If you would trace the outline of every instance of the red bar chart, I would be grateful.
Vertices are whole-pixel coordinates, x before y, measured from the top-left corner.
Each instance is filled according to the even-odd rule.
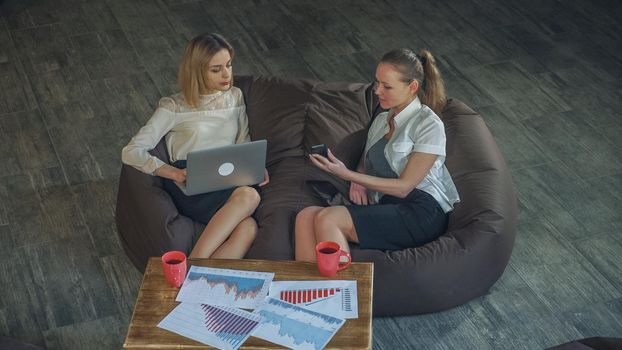
[[[340,318],[357,318],[358,316],[356,281],[334,280],[336,281],[273,281],[270,287],[270,297],[314,311],[323,313]]]
[[[308,303],[318,300],[334,296],[342,292],[340,288],[321,288],[323,289],[303,290],[289,290],[281,291],[279,299],[293,304]]]

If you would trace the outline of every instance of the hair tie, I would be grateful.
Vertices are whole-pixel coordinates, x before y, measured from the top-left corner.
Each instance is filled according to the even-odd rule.
[[[425,56],[422,56],[418,54],[416,54],[417,59],[421,62],[421,64],[425,66],[427,59]]]

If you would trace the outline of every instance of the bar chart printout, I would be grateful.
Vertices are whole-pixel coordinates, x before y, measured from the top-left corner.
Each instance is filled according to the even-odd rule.
[[[205,344],[222,349],[227,349],[234,350],[239,348],[249,336],[259,323],[261,319],[259,315],[235,308],[229,307],[218,307],[205,304],[181,303],[158,324],[158,327],[181,335]]]
[[[250,309],[254,309],[258,305],[263,302],[268,293],[270,284],[274,276],[274,273],[270,273],[251,271],[212,268],[197,266],[191,266],[187,276],[177,296],[176,301],[180,302],[203,303],[219,306],[229,306]]]
[[[260,305],[254,312],[264,318],[254,332],[253,336],[293,349],[308,349],[319,350],[325,347],[330,340],[343,325],[345,320],[302,308],[299,306],[268,297],[264,304]]]
[[[321,281],[276,281],[271,283],[269,295],[274,298],[294,304],[310,310],[330,315],[338,318],[353,319],[358,318],[357,281],[351,280],[323,280]]]

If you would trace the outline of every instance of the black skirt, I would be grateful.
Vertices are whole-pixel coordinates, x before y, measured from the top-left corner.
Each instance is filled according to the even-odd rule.
[[[179,212],[183,215],[203,224],[207,224],[215,214],[229,199],[235,188],[228,189],[201,194],[188,196],[181,191],[174,181],[169,179],[163,178],[163,186],[166,192],[168,192]],[[186,166],[186,161],[180,160],[171,165],[183,170]]]
[[[449,214],[444,212],[438,203],[430,194],[415,188],[406,198],[400,198],[388,195],[384,195],[378,204],[372,205],[352,205],[346,206],[353,220],[361,248],[366,249],[398,250],[420,246],[436,239],[446,231]]]

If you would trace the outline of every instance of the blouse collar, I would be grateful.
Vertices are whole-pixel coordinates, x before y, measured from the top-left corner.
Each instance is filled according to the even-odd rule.
[[[394,117],[394,120],[396,124],[396,126],[398,126],[402,124],[407,120],[414,114],[419,111],[422,107],[422,105],[418,97],[414,97],[416,98],[410,103],[400,112]]]

